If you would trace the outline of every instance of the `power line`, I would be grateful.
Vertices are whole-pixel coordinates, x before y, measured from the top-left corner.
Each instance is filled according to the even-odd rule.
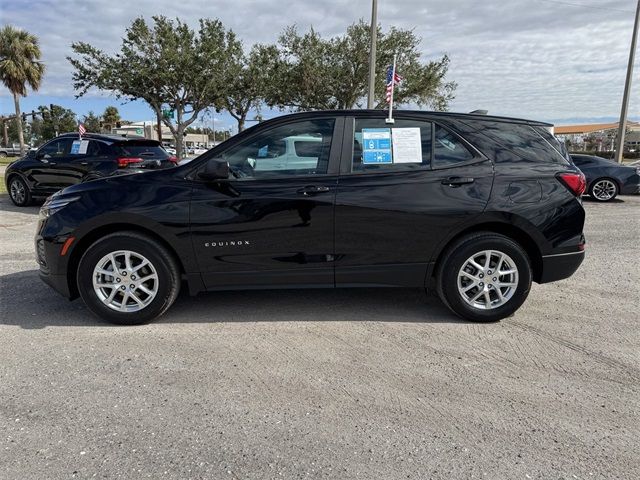
[[[537,0],[543,2],[563,5],[567,6],[580,7],[590,9],[598,10],[611,11],[634,14],[635,12],[631,11],[623,10],[612,8],[608,8],[600,6],[588,5],[584,4],[574,3],[557,0]]]

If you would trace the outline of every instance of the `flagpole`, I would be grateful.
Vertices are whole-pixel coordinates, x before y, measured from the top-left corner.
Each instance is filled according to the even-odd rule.
[[[389,107],[389,114],[387,120],[386,118],[386,123],[394,123],[394,120],[392,116],[393,103],[394,95],[396,67],[396,59],[397,55],[395,53],[393,57],[393,62],[391,80],[391,87]]]

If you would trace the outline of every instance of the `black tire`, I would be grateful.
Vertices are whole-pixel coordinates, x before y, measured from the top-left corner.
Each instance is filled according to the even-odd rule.
[[[616,198],[619,192],[619,188],[616,180],[609,178],[599,178],[592,182],[589,188],[589,194],[591,198],[599,202],[609,202]]]
[[[181,279],[179,268],[175,259],[167,249],[155,240],[145,235],[130,231],[124,231],[108,235],[92,244],[84,253],[79,263],[77,274],[77,285],[81,297],[89,309],[98,316],[112,323],[123,325],[134,325],[146,323],[160,316],[173,304],[179,293]],[[126,250],[145,257],[152,265],[157,275],[157,291],[154,298],[149,304],[137,311],[133,312],[118,311],[106,305],[99,297],[93,287],[93,280],[94,270],[100,261],[107,255],[122,250]]]
[[[527,254],[519,244],[508,237],[500,234],[488,232],[478,232],[461,238],[448,248],[439,264],[436,281],[438,294],[445,305],[454,313],[467,320],[477,322],[493,322],[510,316],[523,304],[527,297],[531,288],[532,276],[530,261]],[[458,276],[468,259],[474,255],[487,250],[504,253],[514,262],[517,269],[518,280],[514,291],[508,291],[512,295],[503,305],[488,309],[478,308],[466,302],[458,289]],[[491,304],[491,297],[498,301],[493,283],[488,283],[483,288],[493,288],[493,293],[489,292]],[[480,292],[480,286],[474,288],[468,296],[473,296],[476,292]],[[487,277],[487,281],[491,282],[491,278]],[[482,276],[475,271],[475,275]]]
[[[13,175],[9,180],[7,185],[8,189],[9,196],[11,200],[16,206],[23,207],[29,206],[32,202],[32,195],[27,184],[21,177],[17,175]]]
[[[4,158],[8,157],[8,156],[7,152],[4,151],[0,151],[0,158]]]

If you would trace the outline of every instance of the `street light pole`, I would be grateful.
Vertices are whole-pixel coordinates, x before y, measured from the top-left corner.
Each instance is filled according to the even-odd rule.
[[[622,164],[624,148],[624,140],[626,128],[628,107],[631,89],[631,83],[634,63],[634,59],[640,19],[640,0],[638,0],[632,37],[624,92],[623,97],[619,126],[616,144],[616,161]]]
[[[371,39],[369,61],[369,74],[367,108],[371,109],[374,108],[374,95],[376,71],[375,72],[377,40],[377,0],[372,0],[372,12],[370,34]]]

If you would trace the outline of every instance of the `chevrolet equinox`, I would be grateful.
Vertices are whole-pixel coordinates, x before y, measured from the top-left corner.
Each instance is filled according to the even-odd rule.
[[[577,270],[584,257],[584,211],[581,201],[586,181],[548,130],[551,125],[534,121],[469,114],[398,111],[390,124],[382,111],[354,110],[300,113],[269,120],[244,131],[187,164],[174,168],[110,177],[70,186],[49,197],[42,207],[35,243],[41,278],[68,299],[81,298],[92,312],[116,324],[142,324],[162,314],[171,306],[184,282],[192,296],[205,290],[312,287],[421,287],[436,291],[444,304],[459,316],[472,321],[495,321],[513,314],[527,298],[532,282],[545,283],[567,278]]]

